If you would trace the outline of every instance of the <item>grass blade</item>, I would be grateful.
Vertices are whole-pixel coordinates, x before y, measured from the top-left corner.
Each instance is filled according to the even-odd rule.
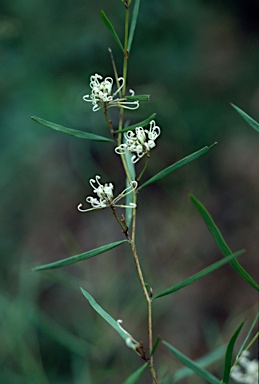
[[[50,269],[58,268],[70,265],[81,261],[86,259],[91,258],[108,251],[122,244],[123,243],[127,242],[127,240],[122,240],[116,242],[105,245],[77,255],[73,256],[54,262],[42,265],[42,266],[35,267],[32,271],[38,271]]]
[[[214,144],[208,147],[208,146],[205,147],[180,160],[161,171],[151,178],[142,184],[138,189],[139,190],[153,183],[158,181],[167,176],[171,173],[184,166],[185,165],[198,158],[212,149],[217,143],[214,143]]]
[[[30,117],[36,122],[47,127],[63,133],[68,134],[74,136],[78,138],[95,141],[104,142],[113,142],[113,140],[105,137],[89,133],[82,131],[69,128],[50,122],[38,117],[34,116]]]
[[[235,105],[231,103],[232,107],[236,110],[247,123],[258,132],[259,132],[259,123],[258,123],[247,114],[241,109]]]
[[[154,296],[154,299],[170,294],[187,286],[191,284],[212,272],[221,267],[227,263],[232,261],[235,258],[239,256],[245,252],[245,250],[241,250],[237,252],[228,256],[228,257],[222,259],[203,269],[197,273],[193,275],[179,283],[161,292]]]
[[[163,343],[174,355],[176,357],[186,366],[191,369],[191,370],[202,378],[207,382],[205,383],[216,384],[220,384],[220,381],[213,375],[204,369],[202,368],[196,363],[183,354],[178,350],[170,344],[164,341],[163,342]]]
[[[140,0],[135,0],[135,3],[133,8],[132,19],[130,27],[128,43],[128,47],[127,48],[128,52],[130,52],[133,39],[135,31],[138,15],[139,10]]]
[[[210,214],[199,200],[192,195],[189,196],[189,197],[197,209],[200,213],[211,234],[222,253],[226,257],[232,254],[232,252],[228,246]],[[258,291],[259,287],[257,283],[253,279],[239,263],[237,260],[234,259],[230,261],[231,265],[237,273]]]
[[[228,344],[226,353],[225,358],[224,370],[223,377],[223,381],[222,379],[223,384],[229,384],[230,372],[232,365],[232,358],[234,346],[237,338],[244,324],[244,322],[242,322],[236,330],[232,336]]]
[[[124,51],[124,49],[122,44],[112,24],[106,15],[103,10],[101,10],[100,15],[105,25],[108,30],[113,36],[115,40],[118,44],[123,53]]]
[[[123,383],[124,384],[133,384],[137,382],[137,381],[141,376],[143,372],[146,368],[148,365],[148,363],[146,363],[137,370],[130,375]]]
[[[137,127],[145,127],[147,125],[155,118],[156,114],[155,112],[154,114],[153,114],[146,119],[142,121],[132,125],[120,130],[115,131],[115,133],[121,133],[131,130],[135,129]]]

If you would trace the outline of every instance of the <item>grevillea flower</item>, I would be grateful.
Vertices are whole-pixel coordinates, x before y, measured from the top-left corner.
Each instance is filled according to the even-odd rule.
[[[118,201],[133,191],[137,188],[138,183],[135,181],[130,182],[130,186],[122,191],[115,199],[113,193],[114,185],[111,183],[102,184],[98,181],[102,178],[98,175],[96,175],[95,179],[90,179],[89,183],[93,189],[93,192],[96,193],[97,197],[90,196],[86,197],[86,201],[93,207],[86,209],[82,209],[82,204],[80,203],[77,208],[81,212],[85,212],[93,210],[102,209],[110,206],[124,208],[136,208],[136,204],[132,203],[129,205],[117,205]]]
[[[142,127],[138,127],[133,131],[128,131],[124,134],[125,142],[114,149],[117,154],[122,154],[129,153],[133,154],[131,161],[136,164],[144,155],[149,153],[151,149],[156,146],[155,141],[161,132],[160,128],[156,124],[154,120],[151,120],[149,130]]]
[[[249,352],[247,351],[243,351],[239,359],[238,364],[233,367],[230,374],[231,378],[235,380],[237,383],[244,384],[258,384],[258,367],[259,369],[258,361],[254,359],[255,360],[249,360],[248,355],[249,357]]]
[[[139,106],[139,101],[136,100],[132,101],[127,100],[127,98],[121,98],[116,96],[121,92],[125,82],[123,77],[118,77],[118,87],[116,91],[112,93],[113,82],[113,78],[109,77],[104,78],[100,75],[96,73],[90,77],[90,87],[92,91],[91,95],[84,95],[83,98],[84,101],[91,102],[93,106],[92,110],[96,111],[100,110],[103,106],[103,104],[106,104],[106,108],[113,107],[122,107],[128,109],[137,109]],[[130,89],[129,92],[131,97],[135,95],[134,91]]]

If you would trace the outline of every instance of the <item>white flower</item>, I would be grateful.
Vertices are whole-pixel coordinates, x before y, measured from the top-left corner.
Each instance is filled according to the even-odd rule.
[[[90,179],[89,182],[93,189],[93,192],[97,194],[98,198],[90,196],[86,197],[86,202],[90,203],[93,208],[83,209],[81,202],[76,208],[81,212],[85,212],[93,210],[105,208],[110,206],[124,208],[136,208],[136,204],[132,203],[129,205],[117,205],[116,203],[121,199],[130,193],[137,188],[138,183],[135,181],[130,182],[130,186],[121,192],[115,199],[113,193],[114,185],[111,183],[102,184],[98,181],[102,178],[98,175],[96,175],[95,179]]]
[[[91,102],[93,106],[92,111],[98,111],[104,106],[101,104],[106,103],[106,108],[113,107],[122,107],[128,109],[137,109],[139,106],[139,101],[136,100],[132,101],[127,101],[126,98],[116,98],[116,95],[121,91],[124,86],[125,81],[123,77],[118,77],[118,87],[116,91],[112,93],[113,82],[113,78],[107,77],[103,80],[102,76],[96,73],[90,77],[90,86],[92,90],[91,95],[84,95],[83,98],[84,101]],[[131,96],[135,95],[134,91],[130,89],[129,91]]]
[[[230,373],[231,378],[235,380],[237,383],[246,384],[258,384],[258,361],[256,360],[250,360],[248,359],[249,353],[248,351],[243,351],[238,362],[239,364],[234,366],[231,370],[231,375]]]
[[[114,149],[117,154],[133,153],[131,160],[134,163],[138,162],[144,155],[150,152],[150,150],[156,146],[155,141],[161,132],[160,128],[156,124],[154,120],[151,120],[149,130],[142,127],[138,127],[133,131],[128,131],[124,134],[125,142]]]

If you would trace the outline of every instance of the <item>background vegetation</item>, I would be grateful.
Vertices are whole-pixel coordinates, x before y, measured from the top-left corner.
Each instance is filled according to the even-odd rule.
[[[123,9],[119,0],[92,0],[54,1],[2,0],[0,7],[0,56],[1,175],[0,312],[1,325],[0,332],[0,382],[5,384],[86,383],[120,383],[140,364],[135,356],[93,311],[80,293],[78,285],[85,287],[114,318],[122,318],[126,329],[145,342],[145,309],[133,263],[125,245],[99,257],[53,273],[31,273],[32,267],[121,239],[121,235],[109,210],[82,215],[75,208],[89,192],[88,179],[98,173],[119,187],[124,183],[116,155],[110,156],[110,145],[83,141],[50,131],[30,120],[32,114],[68,127],[105,135],[106,129],[101,112],[93,114],[89,105],[83,102],[82,96],[89,92],[89,76],[96,72],[110,76],[112,69],[107,47],[112,47],[118,67],[121,63],[120,53],[99,17],[99,9],[104,9],[119,33],[123,33]],[[147,177],[199,148],[217,141],[218,145],[212,152],[159,183],[144,190],[139,199],[138,242],[146,279],[156,292],[196,272],[221,257],[202,220],[187,198],[188,191],[194,193],[209,209],[233,251],[246,247],[247,253],[238,260],[256,280],[256,231],[259,225],[258,206],[259,178],[258,138],[230,106],[229,102],[235,103],[258,121],[259,116],[258,59],[259,30],[256,15],[259,11],[257,1],[167,0],[143,0],[129,65],[129,84],[138,94],[151,93],[151,102],[143,105],[134,115],[135,121],[156,112],[162,131],[157,150],[152,154]],[[229,265],[180,292],[157,301],[154,306],[154,331],[192,358],[197,358],[226,342],[242,319],[251,317],[256,311],[256,297],[253,289],[232,270]],[[161,365],[160,373],[174,371],[179,365],[162,346],[157,366]],[[213,370],[221,369],[220,362]]]

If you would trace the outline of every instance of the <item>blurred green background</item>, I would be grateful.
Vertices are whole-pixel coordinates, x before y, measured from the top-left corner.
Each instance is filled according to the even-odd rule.
[[[60,134],[37,124],[29,118],[33,115],[73,128],[108,136],[102,112],[93,113],[90,106],[81,99],[89,90],[89,76],[96,72],[108,77],[113,72],[107,48],[112,48],[118,68],[122,65],[121,53],[99,17],[102,8],[114,24],[119,35],[123,35],[124,8],[120,0],[52,0],[2,0],[0,6],[0,50],[1,186],[0,333],[0,384],[74,383],[79,384],[120,383],[142,364],[114,332],[92,309],[77,288],[83,285],[115,319],[122,318],[123,324],[136,338],[146,343],[146,310],[132,258],[126,245],[87,261],[50,273],[32,273],[31,268],[121,239],[121,234],[109,210],[81,214],[75,208],[90,192],[88,179],[99,173],[105,181],[113,181],[120,192],[124,182],[121,165],[110,144],[89,142]],[[152,101],[142,104],[137,111],[125,114],[133,124],[155,112],[162,134],[152,155],[146,178],[192,152],[218,141],[218,145],[213,151],[160,182],[144,189],[139,198],[137,230],[139,252],[147,282],[157,292],[187,277],[222,257],[202,221],[186,195],[190,192],[199,198],[211,212],[233,251],[246,247],[247,253],[238,260],[256,280],[256,263],[259,222],[258,209],[259,176],[258,136],[229,105],[231,101],[259,120],[259,52],[258,1],[166,0],[142,0],[137,28],[129,63],[129,86],[139,94],[149,93]],[[197,358],[226,342],[242,319],[247,318],[246,331],[256,310],[256,293],[230,267],[226,266],[195,284],[154,303],[154,332],[192,358]],[[157,364],[161,376],[182,366],[161,346],[158,351]],[[213,367],[216,374],[221,372],[222,361]],[[192,378],[181,383],[201,383],[199,379]],[[116,111],[111,109],[111,117],[116,119]],[[143,383],[151,380],[143,376]]]

